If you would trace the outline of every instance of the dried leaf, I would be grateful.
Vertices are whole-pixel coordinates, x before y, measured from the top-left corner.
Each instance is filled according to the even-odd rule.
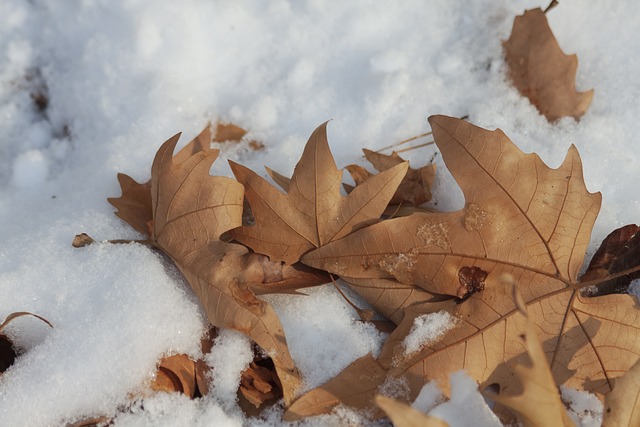
[[[244,129],[232,123],[217,123],[216,127],[215,136],[213,140],[216,142],[225,142],[229,141],[234,142],[238,142],[246,135],[247,131]]]
[[[197,388],[196,377],[196,366],[194,361],[184,354],[179,354],[163,358],[159,365],[156,377],[151,384],[151,389],[164,392],[175,392],[182,393],[191,398],[195,397]]]
[[[14,320],[19,317],[26,316],[31,316],[36,318],[46,323],[49,327],[53,328],[53,325],[46,319],[36,314],[28,312],[14,312],[9,314],[0,325],[0,333]]]
[[[616,380],[613,390],[605,396],[605,400],[602,427],[631,427],[640,425],[640,359],[629,370],[626,374]]]
[[[417,169],[409,168],[405,176],[401,182],[396,192],[388,204],[393,205],[399,205],[404,203],[408,203],[418,206],[431,200],[431,188],[434,182],[436,168],[434,164],[430,164]],[[366,149],[363,149],[364,155],[377,171],[382,172],[406,161],[394,151],[390,156]],[[358,187],[373,175],[359,165],[350,165],[346,167]]]
[[[590,104],[593,97],[593,90],[582,92],[577,92],[575,86],[575,79],[578,62],[577,55],[566,56],[561,50],[548,24],[545,14],[539,8],[525,11],[524,15],[515,18],[511,35],[509,39],[503,43],[505,58],[510,71],[510,76],[514,85],[522,95],[527,97],[536,108],[551,122],[563,117],[569,116],[578,119],[584,115]]]
[[[257,408],[266,402],[272,401],[282,397],[282,390],[273,366],[269,367],[258,365],[254,360],[250,365],[241,375],[240,390],[241,394],[253,405]]]
[[[490,394],[490,398],[499,403],[508,407],[516,413],[523,427],[553,426],[576,427],[569,417],[562,401],[548,364],[543,348],[537,336],[535,323],[527,318],[525,331],[523,338],[532,366],[518,365],[514,367],[515,373],[523,384],[523,391],[520,395]],[[514,286],[514,294],[519,311],[526,317],[528,317],[526,309],[516,288]]]
[[[640,265],[640,227],[634,224],[630,224],[617,229],[610,233],[603,241],[593,257],[587,269],[580,279],[584,282],[607,277],[630,269]],[[634,273],[599,283],[596,289],[590,290],[589,294],[593,296],[614,293],[626,293],[631,281],[640,277],[640,272]]]
[[[600,194],[590,194],[583,183],[581,161],[574,146],[559,169],[549,169],[536,154],[524,154],[499,130],[491,132],[453,118],[435,116],[430,118],[436,142],[449,169],[463,190],[467,202],[463,210],[447,213],[420,213],[375,224],[306,254],[301,261],[341,276],[378,309],[386,301],[385,313],[407,330],[413,316],[404,316],[408,305],[418,305],[424,314],[445,309],[459,321],[439,342],[428,345],[411,357],[395,352],[396,341],[390,340],[382,351],[393,354],[390,377],[406,377],[415,396],[426,380],[436,379],[448,391],[447,373],[463,368],[483,386],[495,383],[504,391],[516,393],[520,386],[512,374],[514,365],[526,359],[525,348],[517,339],[525,324],[500,277],[506,273],[513,276],[542,338],[556,383],[601,394],[611,389],[611,380],[629,368],[640,354],[640,339],[636,326],[640,320],[635,298],[628,295],[610,295],[590,299],[579,294],[577,278],[600,205]],[[449,295],[449,301],[442,301],[444,295]],[[442,296],[433,301],[433,294]]]
[[[236,177],[244,186],[256,220],[256,225],[249,227],[245,226],[232,231],[230,236],[259,253],[265,254],[273,261],[278,260],[291,264],[299,260],[300,256],[311,249],[325,245],[379,219],[407,169],[407,164],[401,164],[376,176],[346,197],[341,196],[340,189],[342,174],[336,166],[328,146],[325,123],[313,132],[295,169],[288,192],[283,194],[254,172],[238,164],[229,162]]]
[[[375,399],[376,404],[384,411],[393,423],[394,427],[447,427],[450,425],[439,418],[428,416],[406,404],[384,396],[378,395]]]
[[[356,407],[365,407],[378,392],[378,388],[385,382],[386,370],[369,354],[355,361],[334,378],[323,385],[308,392],[293,403],[283,415],[283,421],[295,421],[310,416],[327,413],[340,404]]]
[[[292,399],[300,382],[299,374],[288,351],[281,324],[272,308],[265,302],[257,298],[246,283],[236,276],[243,275],[249,253],[246,247],[220,240],[221,234],[241,224],[242,214],[243,186],[237,182],[225,177],[214,177],[209,175],[209,170],[218,155],[218,150],[207,149],[206,144],[199,143],[203,138],[192,141],[180,153],[194,153],[178,164],[172,154],[180,135],[176,135],[163,144],[156,155],[152,168],[152,177],[150,181],[152,221],[144,217],[151,226],[150,240],[172,258],[202,303],[210,322],[219,327],[235,329],[248,336],[272,356],[283,387],[286,403]],[[108,200],[119,209],[119,217],[140,224],[148,199],[136,196],[137,205],[130,202],[131,195],[123,190],[123,197]]]

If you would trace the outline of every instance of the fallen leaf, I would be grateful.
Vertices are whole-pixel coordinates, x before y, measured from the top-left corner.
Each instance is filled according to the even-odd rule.
[[[196,138],[180,152],[194,153],[178,164],[172,155],[180,135],[176,135],[161,146],[153,162],[150,186],[152,218],[144,217],[146,211],[146,196],[140,196],[142,191],[137,193],[139,203],[130,203],[131,192],[124,192],[121,198],[108,200],[118,208],[119,217],[137,224],[150,224],[150,241],[170,256],[182,273],[204,307],[210,322],[215,326],[234,329],[248,336],[272,356],[283,387],[285,402],[289,402],[295,394],[300,382],[299,374],[289,353],[281,324],[273,309],[266,303],[255,296],[248,284],[237,277],[246,265],[249,252],[245,246],[219,240],[221,234],[241,224],[242,216],[243,186],[230,178],[209,176],[209,169],[220,151],[198,147]]]
[[[619,228],[610,233],[603,241],[593,257],[587,269],[580,279],[583,282],[601,279],[623,272],[640,265],[640,227],[634,224],[630,224]],[[640,271],[610,280],[604,281],[588,291],[590,296],[603,295],[613,293],[626,293],[628,287],[632,280],[640,278]]]
[[[196,375],[196,366],[194,361],[184,354],[178,354],[163,358],[159,363],[158,370],[155,377],[150,386],[152,390],[164,392],[175,392],[182,393],[191,398],[195,397],[197,388]]]
[[[297,421],[306,417],[330,412],[337,406],[342,404],[359,408],[366,407],[379,392],[379,387],[384,383],[386,376],[386,370],[374,359],[372,355],[368,354],[353,362],[338,375],[323,385],[308,392],[293,403],[283,415],[283,421]]]
[[[503,43],[506,61],[509,68],[509,73],[514,85],[522,95],[527,97],[536,108],[551,122],[567,116],[577,119],[584,115],[593,98],[593,90],[582,92],[576,92],[575,81],[578,60],[576,55],[567,56],[561,50],[549,26],[545,15],[541,9],[528,10],[522,15],[515,18],[510,38]]]
[[[517,290],[514,285],[514,299],[521,314],[526,318],[526,329],[522,337],[524,341],[531,364],[530,366],[517,364],[514,368],[514,372],[522,383],[523,392],[517,395],[493,394],[487,394],[488,397],[497,402],[508,407],[515,412],[524,427],[554,426],[575,427],[574,423],[569,417],[562,401],[548,364],[543,348],[537,336],[535,323],[528,318],[527,310]],[[513,285],[513,279],[509,277],[508,282]]]
[[[264,366],[257,364],[254,360],[246,370],[241,373],[240,385],[239,389],[241,393],[254,407],[258,408],[266,402],[278,399],[282,397],[282,390],[275,372],[272,367]]]
[[[516,393],[520,386],[512,374],[514,365],[526,360],[526,349],[517,338],[526,328],[508,290],[499,279],[505,273],[512,275],[540,334],[556,383],[601,394],[610,390],[612,380],[628,369],[640,355],[639,314],[635,298],[628,295],[609,295],[590,299],[580,294],[577,279],[590,238],[591,229],[599,210],[601,196],[587,192],[583,179],[581,162],[575,147],[571,147],[563,164],[557,169],[549,169],[536,154],[523,154],[500,130],[487,131],[455,118],[432,116],[429,120],[444,161],[463,191],[467,203],[461,211],[446,213],[417,213],[410,216],[379,222],[306,254],[302,259],[304,263],[340,275],[378,309],[380,299],[388,295],[386,311],[394,314],[399,327],[408,330],[415,314],[446,310],[457,319],[457,324],[440,341],[428,345],[415,355],[405,356],[395,350],[402,334],[386,341],[382,353],[393,354],[380,361],[390,368],[389,376],[406,378],[414,397],[426,381],[436,379],[447,393],[449,372],[463,369],[483,387],[496,383],[503,391]],[[418,307],[417,312],[405,315],[408,304]]]
[[[389,203],[391,205],[400,205],[404,203],[409,203],[413,205],[418,206],[431,200],[431,188],[434,182],[436,169],[435,164],[429,164],[418,169],[408,168],[407,172]],[[366,149],[363,149],[365,157],[379,173],[405,162],[395,151],[390,156]],[[357,186],[362,184],[374,175],[359,165],[350,165],[346,167]]]
[[[52,328],[54,327],[48,320],[38,315],[28,312],[13,312],[6,317],[0,325],[0,377],[15,361],[18,355],[11,339],[7,335],[2,332],[12,321],[19,317],[26,316],[32,316],[42,321]]]
[[[285,195],[250,169],[230,161],[232,170],[239,182],[243,184],[257,224],[234,229],[230,234],[236,240],[250,247],[256,252],[266,255],[273,261],[279,260],[289,264],[297,262],[302,254],[310,250],[324,245],[378,220],[403,177],[408,166],[404,163],[379,174],[354,190],[349,196],[344,197],[339,193],[343,173],[337,169],[328,146],[325,123],[314,131],[305,147],[303,154],[294,171],[288,191]]]
[[[616,379],[613,390],[605,396],[602,427],[631,427],[640,425],[640,359],[622,377]]]
[[[438,418],[426,415],[406,404],[396,400],[381,395],[375,396],[375,402],[386,414],[393,423],[394,427],[448,427],[449,424]]]
[[[217,123],[216,128],[215,135],[213,140],[216,142],[224,142],[229,141],[234,142],[238,142],[246,135],[247,131],[244,129],[232,123]]]

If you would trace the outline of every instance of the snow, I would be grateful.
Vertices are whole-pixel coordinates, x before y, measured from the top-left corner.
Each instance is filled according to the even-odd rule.
[[[54,326],[53,330],[34,318],[19,318],[8,330],[24,353],[0,380],[0,425],[57,425],[88,416],[112,416],[135,395],[143,393],[161,355],[182,352],[199,356],[199,337],[204,329],[202,311],[178,273],[161,256],[140,245],[98,245],[76,250],[69,245],[76,233],[86,232],[98,240],[140,237],[115,216],[106,198],[120,195],[115,174],[123,171],[139,181],[148,180],[153,156],[162,142],[181,130],[184,145],[210,121],[230,120],[250,131],[248,137],[264,142],[266,150],[255,153],[245,145],[225,147],[214,172],[229,175],[228,158],[261,172],[264,164],[284,174],[290,174],[310,133],[329,118],[329,141],[339,167],[362,161],[360,149],[381,147],[430,130],[425,120],[430,114],[468,115],[471,122],[490,129],[500,127],[525,152],[535,151],[553,168],[561,163],[571,143],[579,147],[588,190],[603,192],[603,205],[593,233],[589,254],[612,229],[638,221],[639,203],[636,193],[640,100],[638,19],[640,3],[629,0],[588,3],[566,0],[549,14],[550,23],[564,51],[579,54],[578,90],[596,89],[593,104],[580,122],[567,118],[551,125],[506,81],[500,41],[508,37],[514,17],[528,7],[547,6],[533,1],[484,0],[455,3],[443,0],[390,2],[258,1],[84,0],[43,1],[0,0],[0,257],[0,318],[14,311],[30,311],[46,317]],[[270,296],[281,319],[307,387],[317,386],[362,354],[378,352],[384,336],[362,323],[330,286],[309,291],[310,296]],[[212,395],[198,401],[167,395],[148,397],[117,416],[116,425],[278,425],[281,413],[275,408],[262,419],[246,420],[231,400],[232,382],[246,360],[247,342],[228,333],[217,344],[209,363],[222,366],[239,352],[226,378],[220,377]],[[436,154],[438,172],[432,205],[447,211],[462,207],[462,194]],[[474,386],[460,377],[450,407],[467,398],[477,403],[449,415],[461,426],[464,417],[490,417],[471,391]],[[337,415],[316,418],[301,425],[335,424],[358,420],[358,415],[341,408]],[[422,166],[438,151],[432,146],[408,154],[413,167]]]
[[[422,315],[416,317],[408,335],[403,339],[404,355],[410,355],[418,351],[423,347],[441,338],[448,331],[456,326],[456,319],[444,310],[439,312]]]

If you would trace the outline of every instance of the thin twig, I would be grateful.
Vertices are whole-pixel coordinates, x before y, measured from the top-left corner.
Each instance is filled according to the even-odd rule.
[[[433,131],[426,133],[409,138],[394,144],[376,150],[376,154],[387,149],[396,147],[407,143],[427,136],[432,135]]]
[[[547,6],[543,12],[545,14],[555,7],[559,5],[559,2],[556,0],[552,0],[550,4]]]
[[[397,150],[396,153],[402,153],[408,151],[409,151],[427,146],[432,145],[436,142],[435,141],[432,141],[425,143],[410,147],[402,149],[403,150]]]

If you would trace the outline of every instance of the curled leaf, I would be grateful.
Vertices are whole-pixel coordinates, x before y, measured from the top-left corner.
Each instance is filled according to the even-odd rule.
[[[585,114],[593,98],[593,90],[582,92],[577,92],[575,86],[575,79],[578,62],[577,55],[566,56],[561,50],[549,26],[545,15],[541,9],[528,10],[521,16],[515,18],[510,38],[503,43],[505,57],[513,83],[522,95],[527,97],[536,108],[551,122],[563,117],[568,116],[578,119]]]

